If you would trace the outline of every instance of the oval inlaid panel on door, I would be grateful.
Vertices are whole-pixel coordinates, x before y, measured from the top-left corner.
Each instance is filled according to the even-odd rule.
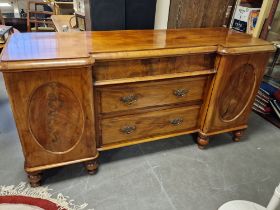
[[[52,82],[39,87],[31,97],[29,109],[29,121],[31,132],[37,141],[44,149],[54,153],[58,153],[67,152],[77,144],[84,130],[84,114],[81,105],[79,101],[71,90],[62,84],[54,82]]]
[[[253,66],[249,64],[245,64],[235,69],[230,71],[227,73],[232,74],[227,80],[225,84],[226,85],[223,90],[222,94],[220,95],[219,102],[219,110],[220,118],[225,122],[232,121],[239,117],[243,112],[246,108],[251,100],[254,89],[256,83],[256,79],[255,70]]]

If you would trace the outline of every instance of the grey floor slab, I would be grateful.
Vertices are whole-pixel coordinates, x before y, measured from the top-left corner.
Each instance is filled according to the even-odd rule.
[[[241,143],[232,143],[230,134],[223,134],[212,137],[208,150],[198,150],[193,141],[193,137],[189,135],[118,149],[101,153],[100,161],[101,165],[98,174],[94,176],[88,176],[81,164],[74,165],[46,171],[43,183],[53,189],[53,194],[62,193],[69,196],[78,203],[88,203],[90,208],[98,210],[215,210],[224,202],[235,199],[244,199],[253,201],[263,205],[267,204],[276,186],[280,181],[280,130],[265,121],[257,115],[252,114],[249,123],[249,128]],[[0,77],[0,89],[2,89],[0,99],[0,185],[15,185],[22,181],[27,181],[23,168],[23,158],[15,125],[5,91]]]

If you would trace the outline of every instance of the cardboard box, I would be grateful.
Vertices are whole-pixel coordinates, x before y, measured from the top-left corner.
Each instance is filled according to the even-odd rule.
[[[256,25],[260,10],[260,8],[251,8],[242,6],[238,6],[235,12],[234,17],[233,23],[232,25],[232,29],[242,32],[246,32],[247,33],[252,34],[254,29]]]

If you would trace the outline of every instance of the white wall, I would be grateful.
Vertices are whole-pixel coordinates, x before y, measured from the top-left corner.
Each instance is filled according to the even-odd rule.
[[[26,11],[27,5],[27,1],[25,0],[0,0],[1,4],[3,1],[3,3],[7,3],[5,2],[12,4],[10,5],[14,5],[18,4],[19,12],[22,8],[23,9]],[[1,7],[1,9],[2,13],[14,13],[14,8],[13,6],[11,7]]]
[[[12,13],[13,11],[13,7],[1,7],[2,14],[3,13]],[[10,3],[10,4],[14,1],[8,0],[0,0],[1,3]]]
[[[157,0],[156,10],[155,21],[155,29],[167,29],[168,19],[169,16],[170,0]]]
[[[19,9],[22,10],[20,9],[24,9],[26,12],[27,8],[27,1],[25,0],[18,0]]]

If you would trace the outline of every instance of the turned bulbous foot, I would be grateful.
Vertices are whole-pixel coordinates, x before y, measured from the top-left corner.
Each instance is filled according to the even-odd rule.
[[[204,134],[200,133],[199,132],[197,140],[198,148],[201,149],[205,149],[206,147],[209,143],[209,137]]]
[[[245,130],[237,130],[239,131],[234,131],[233,134],[233,141],[236,142],[240,142],[241,140],[242,135],[243,137],[244,131]]]
[[[28,173],[28,177],[29,181],[31,187],[36,188],[34,187],[39,187],[41,184],[42,175],[41,172],[31,172],[33,173]]]
[[[98,164],[97,160],[93,160],[91,161],[85,162],[85,166],[88,173],[88,174],[93,175],[97,173],[98,169]]]

